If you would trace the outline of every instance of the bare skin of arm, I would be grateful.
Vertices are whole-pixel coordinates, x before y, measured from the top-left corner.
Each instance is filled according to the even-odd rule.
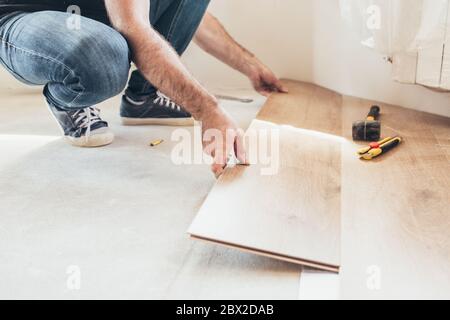
[[[274,92],[287,92],[287,90],[273,72],[267,67],[253,54],[235,41],[227,32],[220,22],[211,14],[207,12],[195,36],[195,41],[203,50],[217,58],[231,67],[246,75],[250,80],[257,91],[263,95],[267,96]]]
[[[241,162],[246,163],[246,158],[243,141],[242,133],[224,110],[220,108],[217,101],[199,82],[195,80],[182,63],[178,55],[159,33],[151,27],[149,16],[150,8],[150,1],[134,0],[105,0],[106,7],[112,24],[127,40],[131,48],[133,61],[144,76],[157,88],[191,113],[196,120],[202,121],[202,129],[204,133],[210,129],[216,129],[222,133],[223,140],[207,152],[215,158],[211,169],[217,176],[221,174],[226,166],[228,155],[233,152]]]

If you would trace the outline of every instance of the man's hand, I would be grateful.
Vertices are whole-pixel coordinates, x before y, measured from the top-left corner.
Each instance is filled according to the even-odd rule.
[[[255,62],[252,63],[249,69],[250,70],[247,75],[252,83],[256,91],[265,96],[268,96],[272,93],[277,92],[288,93],[288,89],[281,82],[278,78],[269,68],[255,58]]]
[[[207,13],[204,18],[196,34],[195,41],[201,48],[233,68],[248,76],[256,90],[263,95],[267,96],[274,92],[282,92],[287,93],[287,88],[283,86],[279,79],[275,75],[272,71],[256,58],[253,54],[238,43],[230,36],[220,22],[211,14]]]
[[[212,171],[218,178],[223,172],[227,165],[230,155],[235,155],[241,164],[247,164],[246,152],[245,151],[243,135],[244,135],[243,130],[237,128],[237,127],[233,121],[221,108],[217,108],[206,116],[202,121],[203,144],[205,152],[213,158]]]

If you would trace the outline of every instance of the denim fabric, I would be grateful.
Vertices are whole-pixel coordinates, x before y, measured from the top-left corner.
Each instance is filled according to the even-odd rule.
[[[67,23],[70,14],[56,11],[41,11],[32,13],[16,12],[0,17],[0,63],[19,80],[29,85],[44,85],[44,95],[53,104],[60,108],[69,110],[85,108],[101,102],[120,93],[127,84],[130,65],[130,54],[127,42],[120,34],[105,23],[81,17],[81,28],[68,28]],[[209,0],[151,0],[151,23],[175,48],[181,54],[190,42],[206,10]],[[141,96],[152,93],[155,89],[142,76],[139,72],[134,72],[129,84],[128,91],[132,96]]]
[[[151,0],[151,13],[150,18],[152,26],[168,41],[177,52],[181,56],[189,45],[204,15],[209,4],[210,0],[163,0],[155,1]],[[156,89],[151,83],[149,83],[139,71],[133,71],[126,93],[131,98],[137,100],[145,100],[145,97],[155,93]]]

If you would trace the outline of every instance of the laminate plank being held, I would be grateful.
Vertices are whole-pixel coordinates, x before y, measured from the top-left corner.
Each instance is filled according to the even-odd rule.
[[[340,259],[340,155],[341,151],[340,120],[341,96],[325,89],[313,85],[290,81],[285,81],[290,90],[290,94],[276,94],[270,97],[258,116],[249,129],[248,134],[265,130],[277,130],[279,134],[279,163],[277,173],[273,175],[262,175],[263,164],[227,169],[209,195],[189,230],[190,235],[196,238],[287,261],[335,272],[339,271]]]

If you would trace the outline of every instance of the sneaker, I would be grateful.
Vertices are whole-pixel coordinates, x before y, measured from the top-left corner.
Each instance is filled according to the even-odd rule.
[[[71,111],[61,109],[49,103],[48,104],[49,108],[63,131],[65,139],[72,145],[80,147],[99,147],[108,145],[114,141],[114,135],[110,130],[107,123],[100,118],[100,113],[99,109],[92,107]]]
[[[159,91],[158,91],[153,95],[149,96],[145,101],[135,101],[125,95],[123,96],[122,101],[120,114],[124,125],[156,125],[179,126],[190,126],[194,125],[194,120],[191,115],[187,112],[185,110]]]

